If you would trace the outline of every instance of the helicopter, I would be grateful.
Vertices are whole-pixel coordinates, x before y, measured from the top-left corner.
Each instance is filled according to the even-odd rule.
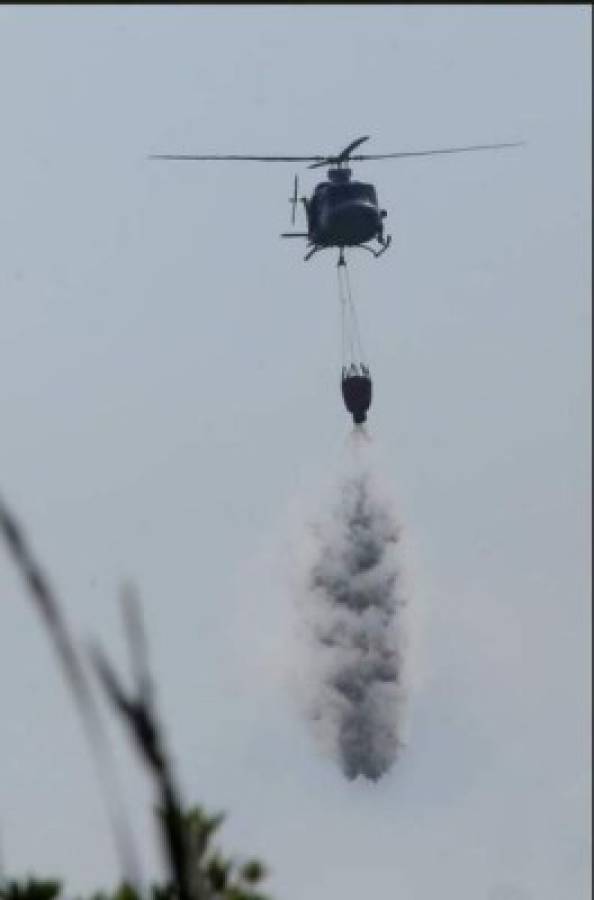
[[[329,165],[327,180],[318,184],[310,198],[298,196],[298,175],[294,177],[293,195],[288,199],[292,206],[291,222],[294,226],[297,206],[300,200],[306,213],[307,231],[281,233],[282,238],[305,238],[308,246],[305,261],[321,250],[335,247],[339,249],[339,265],[344,265],[344,247],[365,249],[377,258],[387,250],[391,243],[391,235],[384,236],[384,221],[388,213],[379,206],[376,189],[372,184],[354,180],[348,163],[364,161],[446,154],[520,146],[524,142],[502,143],[368,155],[363,154],[353,155],[353,151],[368,140],[369,135],[355,139],[336,155],[296,156],[213,155],[188,155],[152,154],[149,159],[174,160],[221,160],[275,162],[309,162],[309,170]],[[376,247],[370,245],[371,241],[376,241]]]

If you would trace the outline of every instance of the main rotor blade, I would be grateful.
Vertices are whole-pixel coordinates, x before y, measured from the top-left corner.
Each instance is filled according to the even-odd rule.
[[[365,137],[361,138],[357,138],[357,140],[353,141],[338,154],[337,159],[348,159],[350,156],[352,151],[356,149],[359,145],[364,143],[369,140],[369,134]]]
[[[260,156],[238,155],[190,155],[152,154],[147,158],[152,159],[179,160],[238,160],[274,162],[317,161],[326,159],[322,156]]]
[[[506,148],[519,146],[523,146],[525,142],[520,141],[511,143],[503,143],[462,147],[435,149],[374,155],[358,155],[350,157],[351,160],[356,161],[376,160],[392,158],[401,158],[430,155],[455,153],[482,150]]]
[[[369,139],[369,136],[364,136],[352,142],[337,155],[333,156],[327,156],[319,159],[307,168],[313,169],[325,166],[326,165],[335,165],[359,157],[353,157],[350,155],[353,149],[355,149],[360,145]]]
[[[348,145],[345,149],[340,152],[336,158],[338,160],[345,160],[349,158],[352,151],[353,150],[363,143],[369,140],[369,136],[365,136],[357,139]]]

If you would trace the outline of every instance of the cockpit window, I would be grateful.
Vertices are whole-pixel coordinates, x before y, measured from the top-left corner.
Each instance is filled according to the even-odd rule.
[[[316,201],[324,197],[331,201],[336,202],[355,200],[362,200],[377,205],[377,197],[375,189],[373,185],[359,182],[347,182],[343,184],[334,184],[325,182],[318,185],[315,190],[312,200]]]
[[[377,198],[375,189],[372,184],[358,183],[352,183],[353,197],[357,199],[365,200],[374,204],[377,204]]]

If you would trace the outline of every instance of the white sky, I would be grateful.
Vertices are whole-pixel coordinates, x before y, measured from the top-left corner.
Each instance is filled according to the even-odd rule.
[[[187,800],[230,812],[221,840],[225,850],[260,854],[274,870],[270,885],[279,900],[452,897],[458,900],[582,900],[589,875],[590,695],[590,575],[591,9],[554,6],[1,7],[0,14],[1,201],[0,206],[0,490],[24,522],[59,591],[77,635],[98,635],[123,666],[125,660],[116,595],[123,578],[132,577],[141,589],[164,716]],[[364,133],[369,153],[525,139],[522,150],[361,164],[355,174],[376,184],[395,246],[380,260],[352,252],[351,272],[376,392],[369,425],[398,499],[411,548],[411,582],[421,630],[410,744],[400,762],[380,784],[348,783],[317,750],[286,693],[286,661],[294,653],[283,561],[291,509],[332,480],[349,428],[338,390],[339,334],[334,251],[302,263],[303,245],[277,237],[289,224],[292,165],[148,162],[148,152],[330,154]],[[61,875],[73,891],[109,886],[118,878],[117,862],[87,747],[47,641],[5,553],[0,553],[0,833],[8,872]],[[150,787],[119,729],[113,726],[127,801],[147,871],[157,871]],[[301,169],[301,187],[310,192],[321,173]]]

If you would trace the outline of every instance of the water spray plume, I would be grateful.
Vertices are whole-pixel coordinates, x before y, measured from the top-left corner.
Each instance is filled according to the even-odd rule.
[[[310,533],[312,539],[302,581],[302,608],[306,614],[306,629],[315,683],[310,685],[308,711],[317,732],[336,759],[347,778],[352,779],[360,775],[373,780],[379,779],[393,764],[403,743],[405,695],[405,597],[401,567],[401,530],[388,495],[374,473],[369,436],[363,426],[357,426],[349,439],[349,463],[336,488],[324,515],[319,516]]]

